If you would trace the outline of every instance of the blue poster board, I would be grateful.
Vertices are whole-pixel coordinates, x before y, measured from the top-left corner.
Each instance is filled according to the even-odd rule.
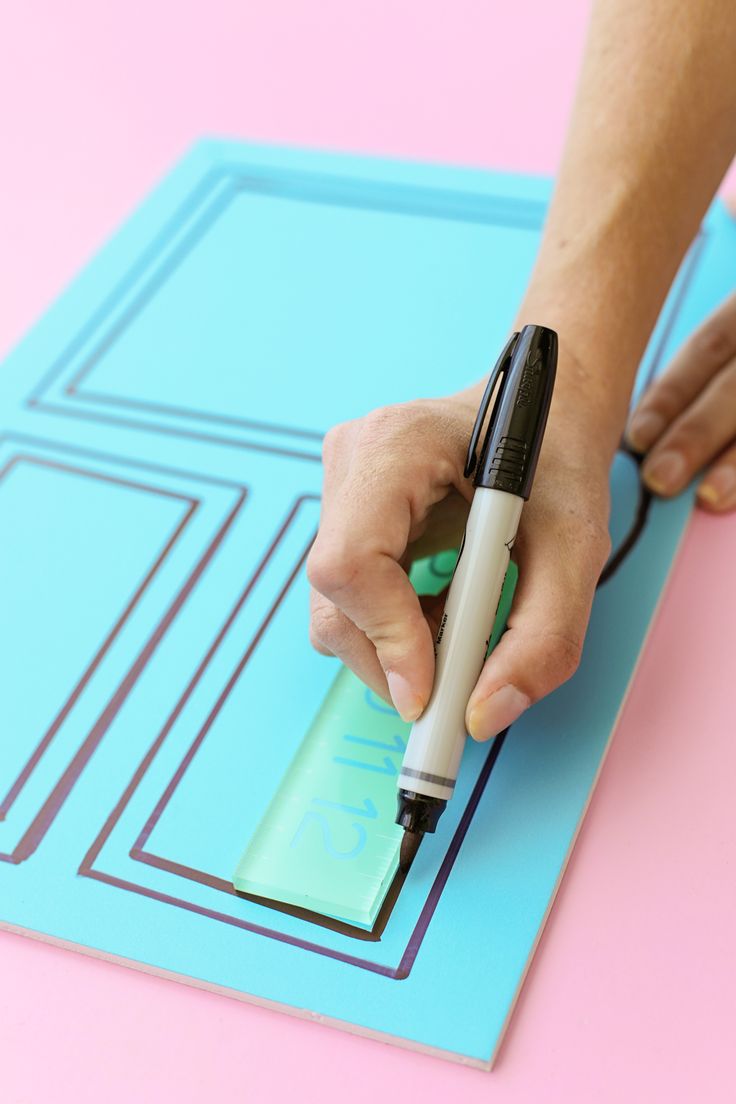
[[[206,141],[194,148],[7,360],[0,376],[0,606],[0,923],[168,975],[483,1066],[492,1059],[564,868],[689,512],[690,496],[666,503],[643,499],[634,460],[621,452],[612,470],[614,546],[627,554],[598,593],[581,668],[572,681],[534,708],[494,746],[469,745],[455,797],[435,837],[429,838],[378,929],[363,930],[286,912],[236,895],[230,882],[236,863],[334,680],[339,666],[309,648],[304,561],[319,519],[321,435],[331,424],[388,403],[447,393],[486,374],[515,314],[538,244],[550,186],[536,179]],[[686,260],[657,327],[639,379],[656,372],[696,323],[729,289],[734,232],[725,213],[715,208]]]

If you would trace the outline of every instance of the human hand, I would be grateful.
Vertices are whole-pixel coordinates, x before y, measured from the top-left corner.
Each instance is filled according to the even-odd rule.
[[[627,440],[634,450],[645,455],[642,471],[642,479],[655,493],[666,496],[678,493],[702,470],[706,469],[697,491],[698,504],[711,511],[721,513],[736,509],[736,296],[735,292],[698,328],[677,353],[667,369],[644,394],[631,418],[626,432]]]
[[[320,652],[336,655],[411,722],[420,714],[429,699],[434,675],[434,640],[444,598],[419,600],[409,581],[407,571],[413,559],[459,545],[472,495],[472,485],[463,475],[465,456],[479,395],[474,389],[446,399],[419,401],[388,407],[332,429],[325,438],[323,507],[320,528],[306,566],[313,589],[311,639]],[[486,662],[467,706],[466,725],[476,739],[488,739],[512,723],[528,705],[547,694],[573,674],[578,665],[596,583],[611,546],[608,535],[608,475],[612,451],[604,442],[615,441],[618,431],[604,432],[581,412],[579,390],[566,402],[563,388],[555,396],[531,498],[523,513],[513,556],[519,565],[519,581],[506,632]]]

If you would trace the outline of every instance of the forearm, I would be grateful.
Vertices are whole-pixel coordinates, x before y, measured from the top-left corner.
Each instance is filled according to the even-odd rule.
[[[671,282],[736,148],[736,5],[730,0],[707,0],[672,5],[671,0],[600,0],[595,4],[565,150],[535,269],[517,323],[533,321],[556,327],[563,347],[557,387],[558,396],[586,394],[612,449],[624,421],[637,366]]]

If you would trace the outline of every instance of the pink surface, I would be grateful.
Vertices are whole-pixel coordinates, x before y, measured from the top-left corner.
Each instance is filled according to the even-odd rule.
[[[165,1101],[318,1099],[326,1104],[393,1098],[409,1084],[414,1098],[515,1102],[732,1100],[730,1059],[736,994],[733,783],[736,755],[731,624],[736,607],[733,566],[736,521],[699,517],[690,530],[668,597],[646,653],[581,837],[495,1072],[487,1076],[9,936],[0,936],[2,1101]],[[0,183],[0,350],[8,349],[191,140],[205,133],[552,173],[558,159],[588,3],[522,0],[512,5],[346,0],[277,0],[175,4],[25,1],[7,13],[0,51],[0,101],[3,105],[3,159]]]

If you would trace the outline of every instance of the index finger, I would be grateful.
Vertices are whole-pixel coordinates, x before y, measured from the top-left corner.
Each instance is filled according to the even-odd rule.
[[[390,493],[366,500],[356,495],[349,508],[343,509],[342,495],[327,502],[319,532],[309,556],[307,570],[311,585],[344,613],[372,644],[385,675],[394,704],[404,720],[411,721],[417,718],[427,702],[432,687],[434,664],[432,636],[417,595],[406,573],[394,557],[384,537],[389,530],[395,535],[410,530],[403,516],[408,510]]]
[[[414,720],[422,712],[431,692],[434,673],[433,636],[416,593],[400,561],[432,503],[445,495],[447,488],[424,469],[432,467],[423,461],[421,465],[398,449],[386,459],[358,448],[350,456],[343,452],[338,463],[326,462],[324,495],[320,527],[306,566],[312,586],[344,613],[371,642],[385,674],[394,704],[405,720]]]

